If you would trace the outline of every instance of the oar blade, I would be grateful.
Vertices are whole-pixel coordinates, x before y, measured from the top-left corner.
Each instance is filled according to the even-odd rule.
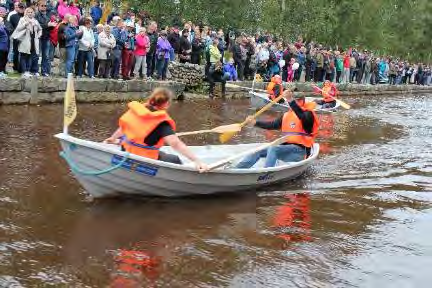
[[[351,106],[343,101],[342,101],[338,99],[337,100],[343,108],[347,109],[351,109]]]
[[[237,132],[241,131],[241,125],[239,124],[231,124],[229,125],[218,126],[218,127],[212,129],[213,132],[220,133],[233,132]]]
[[[221,143],[225,143],[229,141],[230,139],[234,137],[237,132],[236,131],[232,132],[233,131],[229,132],[223,133],[219,136],[219,139]]]

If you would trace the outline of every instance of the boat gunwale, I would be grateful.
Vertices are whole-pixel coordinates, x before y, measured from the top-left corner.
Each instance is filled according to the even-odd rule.
[[[231,168],[229,169],[224,169],[220,168],[204,173],[199,173],[194,167],[177,164],[151,159],[128,153],[128,152],[117,150],[110,147],[104,146],[99,143],[74,137],[68,134],[59,133],[53,136],[64,141],[88,148],[101,151],[113,155],[117,155],[123,157],[127,156],[130,159],[142,162],[154,166],[178,170],[182,171],[193,172],[204,175],[211,173],[212,174],[260,174],[274,172],[282,172],[287,169],[310,165],[319,155],[319,144],[315,143],[312,149],[312,154],[307,159],[297,162],[291,162],[288,164],[274,167],[264,168],[236,169]],[[233,145],[210,145],[213,146],[235,146]],[[247,143],[250,144],[266,144],[264,143]],[[204,147],[202,146],[189,146],[192,147]]]

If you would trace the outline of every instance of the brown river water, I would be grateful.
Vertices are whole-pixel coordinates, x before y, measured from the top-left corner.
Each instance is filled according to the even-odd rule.
[[[300,179],[249,193],[181,199],[140,198],[90,201],[58,155],[59,145],[53,135],[61,131],[63,106],[59,105],[41,106],[0,106],[0,287],[430,287],[432,260],[432,95],[343,98],[353,106],[352,110],[321,116],[321,153],[318,161]],[[202,101],[174,103],[170,111],[181,131],[204,129],[243,120],[251,111],[246,100],[208,102]],[[116,126],[117,118],[125,109],[125,104],[79,104],[78,117],[70,129],[71,134],[87,139],[102,140],[110,134]],[[271,140],[274,134],[259,129],[247,128],[233,141],[250,142]],[[217,135],[203,135],[185,138],[188,144],[217,144]],[[271,118],[278,114],[267,113],[264,117]]]

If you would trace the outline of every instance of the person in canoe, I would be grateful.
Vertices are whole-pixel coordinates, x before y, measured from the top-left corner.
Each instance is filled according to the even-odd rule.
[[[314,100],[317,104],[322,105],[322,108],[332,108],[336,106],[336,97],[339,92],[336,87],[335,84],[327,80],[324,83],[323,87],[321,90],[318,86],[313,86],[314,92],[314,93],[322,95],[323,99]]]
[[[317,135],[319,127],[319,121],[317,116],[314,111],[316,104],[315,102],[306,102],[304,95],[293,94],[291,91],[287,90],[284,93],[284,97],[287,101],[291,109],[278,118],[272,121],[257,121],[252,117],[247,118],[249,124],[263,129],[272,130],[279,130],[287,135],[285,144],[273,146],[246,157],[237,164],[235,168],[245,169],[250,168],[261,158],[266,158],[265,167],[275,167],[277,160],[281,160],[285,162],[297,162],[306,159],[310,155],[314,140]]]
[[[156,88],[153,92],[146,103],[142,103],[135,101],[128,103],[129,110],[120,117],[119,122],[119,128],[103,143],[114,144],[120,144],[123,150],[144,157],[177,164],[182,164],[181,159],[176,155],[166,153],[159,150],[165,143],[195,163],[197,170],[204,173],[207,169],[207,165],[201,162],[175,134],[176,124],[166,111],[168,108],[173,95],[172,91],[165,88]]]
[[[269,99],[273,101],[274,100],[281,95],[282,95],[283,91],[282,79],[280,75],[276,75],[271,78],[271,82],[269,83],[267,87],[267,91]],[[285,99],[282,98],[282,99],[277,102],[280,104],[281,104],[285,103]]]

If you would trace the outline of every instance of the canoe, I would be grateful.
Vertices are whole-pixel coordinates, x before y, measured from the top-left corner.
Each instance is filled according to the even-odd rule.
[[[257,108],[261,108],[267,104],[271,102],[270,101],[267,94],[266,93],[254,92],[250,92],[250,98],[251,106]],[[322,106],[317,104],[317,108],[314,110],[318,113],[330,113],[334,112],[339,109],[341,103],[337,102],[335,107],[329,108],[322,108]],[[272,108],[270,108],[270,110],[278,112],[286,112],[290,109],[289,105],[276,103],[277,104],[273,104]],[[316,99],[320,99],[322,98],[314,97],[306,97],[306,101],[312,101]]]
[[[174,164],[151,159],[121,151],[119,146],[94,142],[73,137],[67,134],[61,133],[54,136],[59,139],[63,150],[61,154],[66,161],[75,177],[88,193],[95,198],[118,196],[126,194],[148,196],[176,197],[220,193],[230,193],[239,191],[254,192],[256,188],[292,179],[302,174],[315,160],[319,153],[319,144],[314,145],[310,157],[299,162],[286,163],[281,161],[277,163],[277,167],[263,168],[263,158],[250,169],[237,169],[231,168],[237,163],[232,163],[207,173],[199,173],[191,162],[182,156],[183,165]],[[228,145],[190,146],[190,148],[203,162],[210,164],[246,150],[262,145],[262,143],[254,143],[252,144]],[[168,153],[177,154],[169,147],[164,147],[160,150]]]

